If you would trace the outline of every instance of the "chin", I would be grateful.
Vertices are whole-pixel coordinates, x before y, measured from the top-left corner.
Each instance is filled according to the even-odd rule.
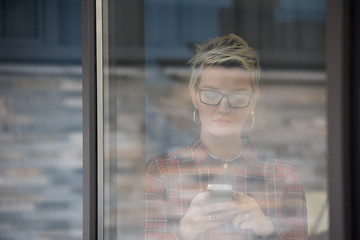
[[[206,131],[212,135],[218,137],[226,137],[241,136],[242,128],[238,126],[228,126],[226,127],[211,127],[206,129],[205,131]]]

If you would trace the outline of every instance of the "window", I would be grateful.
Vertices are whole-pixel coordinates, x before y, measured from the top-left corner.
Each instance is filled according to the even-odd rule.
[[[254,127],[248,131],[259,150],[269,156],[275,156],[290,162],[300,174],[307,201],[307,228],[310,237],[321,236],[329,239],[328,195],[327,168],[328,170],[327,147],[328,128],[327,121],[327,85],[325,53],[326,1],[280,1],[275,4],[264,1],[161,1],[150,0],[142,2],[134,1],[109,2],[103,6],[103,57],[100,62],[103,66],[102,84],[103,114],[103,130],[99,135],[103,135],[99,163],[103,182],[100,182],[100,196],[99,234],[104,240],[120,236],[136,239],[143,231],[141,221],[145,218],[146,206],[143,201],[146,168],[145,164],[152,156],[165,152],[170,152],[190,143],[199,133],[201,127],[193,123],[193,102],[188,93],[187,82],[191,74],[187,61],[194,55],[194,44],[206,41],[210,38],[234,33],[240,35],[258,52],[261,66],[261,77],[260,82],[261,96],[257,102]]]

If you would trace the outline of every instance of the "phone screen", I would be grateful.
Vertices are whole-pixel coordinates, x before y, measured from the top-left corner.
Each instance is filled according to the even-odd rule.
[[[210,193],[209,200],[211,202],[226,202],[231,201],[233,200],[233,196],[232,185],[224,184],[209,184],[207,188],[207,189]]]

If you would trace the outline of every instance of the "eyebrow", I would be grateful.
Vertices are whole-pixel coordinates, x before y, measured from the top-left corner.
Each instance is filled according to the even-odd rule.
[[[208,85],[206,85],[201,88],[206,88],[212,90],[219,91],[219,89]],[[237,92],[249,90],[246,88],[238,88],[231,91],[232,92]]]

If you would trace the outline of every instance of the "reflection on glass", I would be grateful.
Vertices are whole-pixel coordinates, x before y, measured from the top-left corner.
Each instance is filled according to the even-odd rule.
[[[260,95],[259,82],[260,65],[255,53],[242,38],[232,34],[227,36],[212,39],[198,47],[195,55],[190,61],[192,72],[189,85],[189,90],[194,108],[194,121],[199,124],[200,134],[188,145],[175,150],[169,153],[154,157],[149,161],[146,176],[146,218],[145,223],[146,239],[254,239],[259,237],[269,239],[307,239],[306,199],[297,169],[289,163],[264,154],[257,150],[251,139],[243,133],[243,129],[254,125],[256,104]],[[228,198],[222,199],[231,191]]]
[[[143,1],[127,0],[108,0],[109,6],[108,66],[105,91],[104,223],[104,239],[143,239],[144,234],[150,239],[174,238],[217,239],[221,237],[232,239],[254,239],[258,236],[267,236],[270,240],[280,236],[289,240],[294,235],[300,239],[327,239],[328,223],[326,160],[325,64],[324,57],[325,0],[285,0],[270,1],[236,0],[147,0]],[[230,60],[221,66],[199,67],[209,57],[205,54],[212,49],[218,54],[220,45],[203,51],[202,58],[193,51],[207,47],[200,44],[219,36],[227,36],[235,32],[257,51],[248,48],[235,62]],[[196,218],[205,225],[200,226],[192,220],[196,207],[204,211]],[[234,51],[242,51],[247,46],[244,42],[241,47],[237,47]],[[216,57],[212,65],[219,65]],[[261,62],[261,75],[257,72]],[[228,212],[215,212],[229,208]],[[246,66],[239,67],[239,61]]]

